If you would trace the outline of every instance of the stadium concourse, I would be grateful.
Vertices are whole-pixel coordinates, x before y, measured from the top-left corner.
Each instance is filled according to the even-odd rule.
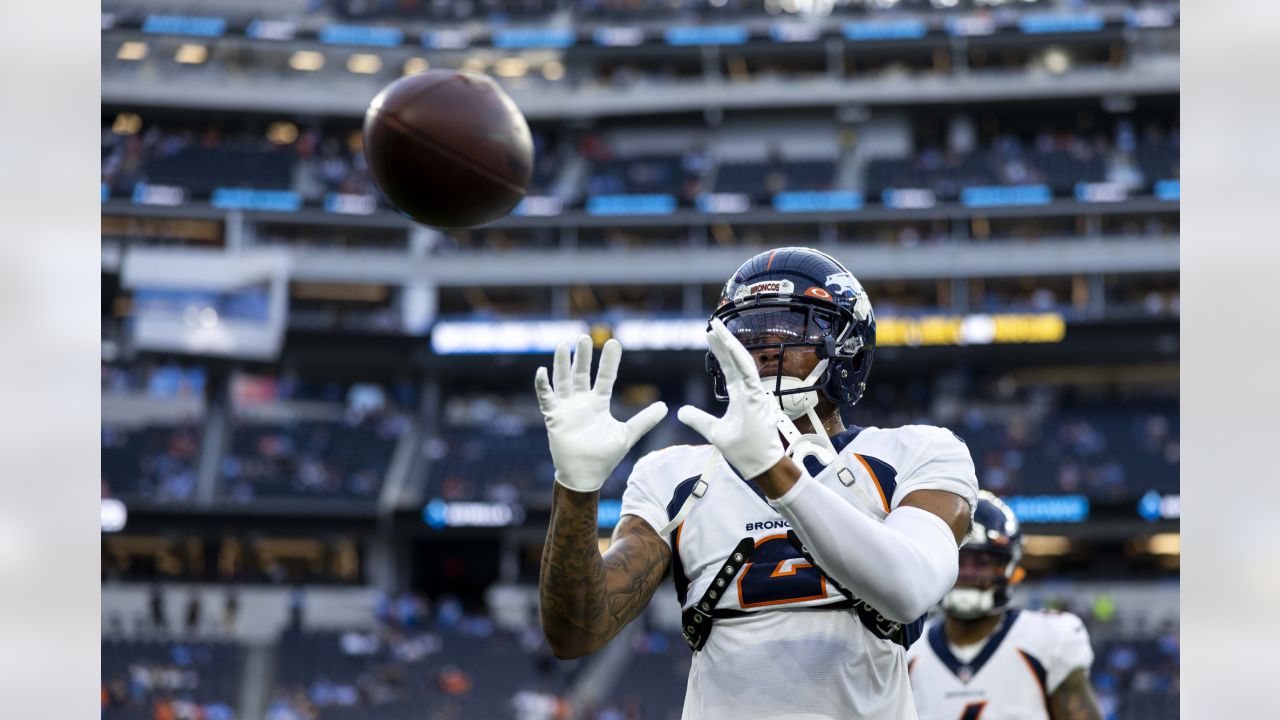
[[[536,586],[554,473],[531,382],[557,343],[584,333],[625,346],[614,411],[623,418],[657,399],[714,410],[702,331],[730,272],[753,253],[787,244],[821,248],[847,265],[865,286],[876,312],[879,342],[867,394],[845,419],[859,426],[946,425],[968,442],[981,486],[1004,497],[1024,524],[1026,577],[1016,605],[1070,610],[1084,618],[1096,651],[1090,679],[1109,719],[1177,717],[1179,516],[1179,12],[1176,3],[1066,0],[477,0],[473,2],[294,0],[191,2],[105,0],[102,18],[102,451],[103,717],[175,720],[679,718],[690,654],[681,637],[675,588],[667,581],[645,615],[594,656],[556,661],[538,623]],[[413,224],[386,204],[368,174],[358,130],[368,100],[391,79],[432,68],[470,69],[495,76],[529,118],[537,152],[530,194],[510,216],[477,230],[441,231]],[[671,414],[626,457],[601,490],[600,544],[607,547],[629,470],[645,452],[698,439]]]

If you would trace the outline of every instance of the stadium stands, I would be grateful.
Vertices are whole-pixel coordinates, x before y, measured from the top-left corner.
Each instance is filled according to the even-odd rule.
[[[221,465],[219,496],[230,503],[249,503],[258,498],[281,497],[335,498],[371,502],[377,498],[397,439],[405,427],[404,417],[371,417],[353,421],[300,421],[277,424],[244,423],[236,425],[227,455]]]
[[[965,187],[1037,184],[1047,184],[1055,195],[1071,196],[1077,182],[1100,182],[1106,180],[1107,151],[1101,142],[1090,143],[1076,137],[1062,144],[1048,136],[1042,136],[1029,146],[1012,137],[1004,138],[994,147],[962,154],[926,149],[907,159],[878,159],[868,163],[867,190],[870,197],[879,197],[887,189],[919,188],[932,190],[939,199],[956,200]]]
[[[1035,494],[1082,493],[1099,500],[1116,501],[1131,499],[1151,489],[1176,493],[1179,483],[1178,415],[1176,407],[1130,408],[1115,406],[1063,411],[1039,422],[1024,414],[1003,422],[989,424],[980,412],[967,413],[964,424],[956,429],[968,443],[977,467],[981,486],[999,494]]]
[[[621,675],[625,680],[617,684],[590,717],[595,718],[622,717],[637,717],[656,720],[677,720],[681,718],[691,654],[682,636],[677,633],[646,629],[632,636],[626,666]]]
[[[234,708],[238,706],[242,651],[237,645],[225,642],[119,639],[104,639],[101,646],[102,688],[102,720],[152,720],[158,718],[203,718],[207,720],[236,720]]]
[[[102,428],[102,497],[136,498],[159,503],[186,503],[193,500],[197,483],[197,466],[200,450],[200,431],[196,425],[127,427],[104,424]]]
[[[834,189],[835,163],[829,160],[808,161],[740,163],[728,162],[718,165],[714,193],[738,193],[752,196],[756,200],[764,200],[775,193],[789,191],[813,191]]]
[[[130,195],[138,182],[183,188],[189,200],[206,199],[219,187],[298,191],[304,202],[320,203],[328,192],[381,197],[367,172],[357,130],[295,126],[289,123],[227,131],[217,126],[172,126],[148,122],[137,134],[122,135],[104,126],[102,177],[114,195]],[[697,151],[681,155],[641,154],[618,158],[596,138],[583,139],[581,154],[591,164],[576,188],[559,185],[564,170],[562,136],[541,131],[535,133],[536,159],[530,195],[546,195],[557,189],[574,204],[591,195],[665,194],[688,206],[703,191],[749,195],[755,202],[765,202],[779,192],[838,190],[835,159],[742,162],[729,160],[718,164]],[[880,202],[885,189],[928,189],[941,201],[956,201],[968,187],[1046,185],[1055,197],[1073,197],[1078,183],[1108,181],[1108,164],[1123,155],[1101,136],[1041,133],[1033,137],[1002,136],[992,145],[964,153],[926,146],[907,157],[875,157],[866,163],[861,185],[869,202]],[[1178,136],[1147,133],[1135,146],[1134,157],[1147,191],[1158,181],[1178,178]],[[713,186],[703,183],[714,176]]]
[[[325,8],[336,17],[354,20],[390,19],[454,22],[479,21],[498,23],[509,21],[544,21],[559,14],[590,21],[630,21],[683,20],[690,21],[757,16],[777,16],[780,12],[799,13],[804,6],[777,2],[773,0],[591,0],[570,3],[565,0],[482,0],[466,3],[452,3],[445,0],[329,0],[312,6]],[[891,15],[907,12],[930,12],[968,10],[981,5],[969,2],[943,3],[915,0],[878,3],[867,0],[837,0],[829,3],[829,13],[839,16]],[[1048,5],[1047,0],[1025,0],[1027,6]]]
[[[1021,403],[994,407],[980,403],[978,395],[966,395],[956,404],[971,408],[950,426],[968,442],[982,486],[1001,494],[1083,494],[1100,501],[1121,502],[1132,500],[1151,489],[1176,493],[1179,479],[1179,424],[1176,406],[1153,401],[1134,405],[1123,401],[1077,407],[1068,405],[1051,412]],[[509,409],[481,424],[451,426],[426,446],[430,462],[426,484],[426,495],[451,500],[519,501],[535,506],[545,505],[554,478],[543,428]],[[889,427],[928,420],[928,411],[882,399],[873,392],[849,416],[859,424]],[[639,447],[613,473],[603,489],[605,496],[620,497],[633,462],[644,453]],[[673,421],[674,442],[703,442]],[[1026,390],[1026,397],[1048,389]]]
[[[421,20],[455,22],[482,20],[493,22],[501,22],[505,20],[521,20],[544,19],[556,10],[571,7],[563,0],[481,0],[477,2],[460,3],[438,0],[328,0],[325,4],[339,18],[355,20],[382,19],[396,18],[413,21]]]
[[[696,195],[699,169],[693,156],[653,156],[647,157],[603,161],[594,166],[586,188],[587,193],[593,195],[620,194],[641,194],[664,193],[690,199]]]
[[[367,170],[358,127],[340,128],[296,125],[284,121],[271,124],[241,121],[232,129],[217,123],[187,124],[147,120],[140,130],[116,118],[104,120],[102,139],[102,179],[114,194],[130,196],[138,182],[182,188],[188,199],[208,199],[217,188],[250,188],[258,190],[295,190],[306,200],[318,201],[328,192],[382,197]],[[554,139],[546,133],[534,133],[536,157],[531,194],[544,194],[549,190],[561,166]]]
[[[336,631],[290,630],[282,637],[277,657],[276,690],[271,717],[283,720],[305,717],[321,720],[407,720],[433,713],[431,717],[477,718],[534,717],[537,706],[547,704],[556,709],[544,717],[563,717],[561,697],[581,663],[558,661],[551,657],[539,629],[516,633],[497,628],[489,617],[457,615],[446,599],[437,617],[409,627],[391,622],[374,631]]]
[[[1091,677],[1107,717],[1119,720],[1152,720],[1177,717],[1179,711],[1180,657],[1177,633],[1170,632],[1157,638],[1128,638],[1114,639],[1095,645],[1095,660]]]

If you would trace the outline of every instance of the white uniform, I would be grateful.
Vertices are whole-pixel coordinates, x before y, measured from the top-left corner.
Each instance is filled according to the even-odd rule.
[[[722,458],[708,474],[706,491],[674,533],[665,539],[672,547],[676,590],[684,609],[701,599],[735,546],[746,537],[755,539],[754,561],[742,567],[719,600],[717,611],[738,611],[739,616],[716,619],[706,645],[693,656],[684,706],[683,720],[828,720],[909,720],[915,718],[903,646],[864,625],[845,597],[787,541],[788,525],[754,485],[744,482]],[[825,469],[810,459],[809,473],[870,514],[882,517],[916,489],[938,489],[953,492],[976,506],[977,481],[968,447],[947,429],[928,426],[908,426],[895,429],[853,428],[832,439],[841,459]],[[650,453],[636,464],[623,498],[622,514],[639,516],[658,531],[672,518],[691,491],[711,454],[711,447],[685,445]],[[917,623],[907,637],[920,632]]]
[[[941,618],[930,623],[925,634],[908,652],[908,660],[918,713],[921,720],[1049,720],[1048,698],[1071,673],[1080,668],[1088,669],[1094,660],[1088,634],[1081,620],[1071,613],[1051,613],[1028,610],[1010,610],[1004,621],[982,645],[968,648],[955,648],[946,639]]]

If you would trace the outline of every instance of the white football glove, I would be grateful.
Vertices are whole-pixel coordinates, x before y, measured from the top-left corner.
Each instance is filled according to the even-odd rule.
[[[584,334],[578,341],[571,368],[569,344],[564,342],[555,350],[553,367],[555,382],[553,390],[545,367],[537,368],[535,386],[539,404],[547,426],[551,454],[556,471],[555,480],[566,488],[579,492],[597,492],[613,470],[638,440],[666,416],[667,408],[663,402],[655,402],[623,424],[610,414],[610,401],[621,355],[621,345],[614,339],[604,344],[594,390],[590,385],[590,369],[592,354],[592,340]]]
[[[707,334],[708,345],[720,364],[725,377],[729,398],[728,407],[722,419],[691,406],[682,406],[678,412],[678,419],[705,437],[742,477],[749,480],[760,476],[782,459],[785,453],[778,427],[782,412],[775,397],[764,389],[752,356],[719,319],[714,319]]]

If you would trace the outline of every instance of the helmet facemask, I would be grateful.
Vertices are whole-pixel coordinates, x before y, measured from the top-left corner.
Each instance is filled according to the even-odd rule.
[[[1007,610],[1012,586],[1020,578],[1017,553],[1003,550],[962,548],[960,552],[959,571],[955,587],[942,598],[941,607],[948,616],[963,620],[972,620],[996,614]]]
[[[830,390],[833,373],[853,371],[863,360],[861,338],[852,335],[854,319],[850,311],[832,303],[809,298],[775,294],[757,294],[744,303],[726,303],[712,317],[720,319],[749,352],[754,354],[764,350],[776,351],[778,358],[777,369],[769,376],[762,376],[766,388],[778,398],[780,408],[793,420],[817,407],[820,390],[836,405],[849,403],[849,398],[833,397]],[[785,375],[788,350],[811,350],[819,357],[816,367],[804,378]],[[713,354],[707,353],[707,368],[714,378],[714,390],[717,400],[727,401],[728,395],[723,374]]]

